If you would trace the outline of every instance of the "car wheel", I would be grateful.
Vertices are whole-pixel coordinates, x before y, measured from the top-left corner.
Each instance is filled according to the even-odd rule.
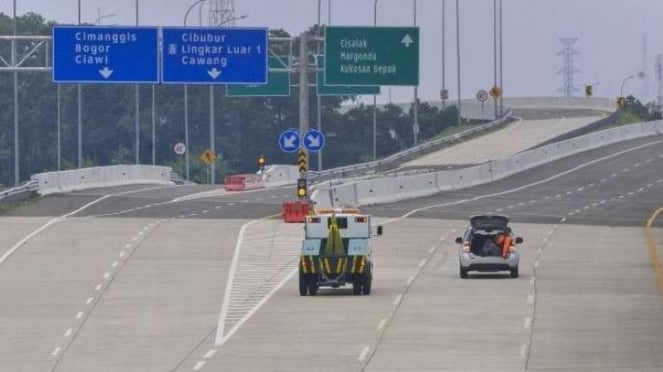
[[[308,287],[306,279],[304,275],[300,274],[299,275],[299,292],[301,296],[306,296],[307,294]]]
[[[364,282],[362,286],[362,291],[364,295],[370,295],[372,286],[372,275],[369,274],[364,280]]]
[[[468,278],[468,272],[469,270],[462,267],[462,265],[459,265],[459,268],[460,278],[464,279]]]
[[[360,295],[362,290],[362,284],[359,280],[352,283],[353,288],[352,288],[354,296],[355,295]]]
[[[319,286],[312,284],[308,286],[308,291],[311,296],[315,296],[316,295],[319,288]]]
[[[519,276],[519,267],[517,266],[513,267],[515,268],[510,269],[510,272],[511,278],[518,278]]]

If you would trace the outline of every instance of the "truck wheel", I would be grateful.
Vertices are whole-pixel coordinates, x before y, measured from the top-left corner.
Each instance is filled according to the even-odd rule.
[[[316,295],[319,288],[318,286],[314,284],[310,284],[308,287],[309,294],[312,296],[314,296]]]
[[[364,278],[362,287],[362,291],[364,295],[370,295],[371,291],[372,283],[372,275],[369,274],[366,278]]]
[[[462,267],[463,266],[459,264],[459,268],[460,278],[464,279],[468,278],[468,270]]]
[[[299,290],[300,296],[306,296],[308,287],[306,278],[304,275],[300,274],[299,275]]]
[[[353,287],[352,289],[354,295],[360,295],[362,290],[362,284],[360,281],[356,281],[352,283]]]
[[[519,269],[518,265],[511,269],[510,268],[510,272],[511,278],[518,278],[519,276]]]

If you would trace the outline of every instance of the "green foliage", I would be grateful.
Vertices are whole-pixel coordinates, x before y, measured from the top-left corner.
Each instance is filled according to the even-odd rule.
[[[215,165],[219,181],[226,174],[256,172],[256,156],[265,154],[268,164],[295,164],[295,155],[281,153],[277,141],[279,134],[288,128],[299,127],[299,100],[297,87],[292,89],[290,97],[270,97],[236,98],[226,97],[224,87],[214,86],[214,106],[215,148],[220,156]],[[135,89],[133,85],[86,84],[82,86],[82,122],[83,156],[85,166],[135,163]],[[50,72],[19,72],[19,124],[21,181],[34,173],[57,170],[57,85],[52,83]],[[152,163],[152,124],[154,120],[156,136],[155,151],[157,164],[169,165],[184,178],[185,172],[184,157],[174,154],[173,147],[178,142],[185,142],[184,87],[180,85],[157,85],[155,89],[155,115],[152,119],[152,86],[143,84],[140,89],[139,133],[140,137],[140,162],[146,164]],[[323,154],[324,168],[328,168],[372,160],[372,129],[373,107],[362,105],[345,111],[340,104],[355,100],[353,96],[336,97],[321,97],[322,129],[328,139]],[[188,87],[189,148],[191,163],[191,179],[197,182],[206,182],[208,169],[199,159],[199,155],[210,147],[210,86],[193,85]],[[377,156],[384,157],[413,145],[412,127],[413,113],[411,108],[406,112],[396,105],[386,105],[377,111]],[[0,143],[0,184],[14,184],[14,147],[13,78],[11,73],[0,73]],[[60,88],[60,115],[63,170],[75,168],[77,161],[78,102],[76,85],[62,84]],[[443,111],[422,102],[419,108],[420,142],[435,136],[456,124],[458,114],[454,106]],[[30,13],[18,18],[19,34],[50,35],[52,23],[47,22],[39,15]],[[315,91],[311,89],[309,99],[309,125],[315,128],[317,120]],[[0,34],[12,34],[12,19],[0,13]],[[46,57],[44,48],[40,48],[27,63],[40,67]],[[274,54],[288,54],[288,43],[275,43],[271,48]],[[0,56],[9,61],[9,43],[0,43]],[[271,36],[289,37],[284,30],[270,30]],[[33,45],[19,43],[19,49],[26,53]],[[310,169],[317,169],[316,157],[312,155]],[[298,45],[294,43],[293,54],[298,53]]]
[[[621,112],[620,123],[623,124],[629,124],[638,122],[658,120],[663,118],[660,111],[654,102],[643,104],[637,99],[631,95],[626,98],[626,108]]]

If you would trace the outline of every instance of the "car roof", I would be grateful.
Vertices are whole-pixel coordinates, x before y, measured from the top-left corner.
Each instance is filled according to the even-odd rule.
[[[477,229],[484,229],[488,228],[493,229],[506,229],[509,221],[509,217],[504,215],[499,215],[484,214],[480,215],[474,215],[470,217],[470,221],[472,228]]]

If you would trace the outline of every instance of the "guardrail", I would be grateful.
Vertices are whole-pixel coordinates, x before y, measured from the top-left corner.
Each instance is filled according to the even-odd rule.
[[[401,200],[429,196],[441,192],[466,188],[499,180],[520,172],[569,156],[603,146],[615,143],[648,136],[663,135],[663,120],[633,124],[599,131],[522,152],[505,159],[497,160],[475,166],[460,169],[396,177],[383,177],[335,184],[331,182],[317,185],[311,197],[318,207],[357,206],[393,202]]]
[[[11,202],[19,200],[24,200],[28,198],[35,192],[38,190],[38,182],[34,180],[31,180],[20,186],[15,187],[0,191],[0,203],[7,202]]]

